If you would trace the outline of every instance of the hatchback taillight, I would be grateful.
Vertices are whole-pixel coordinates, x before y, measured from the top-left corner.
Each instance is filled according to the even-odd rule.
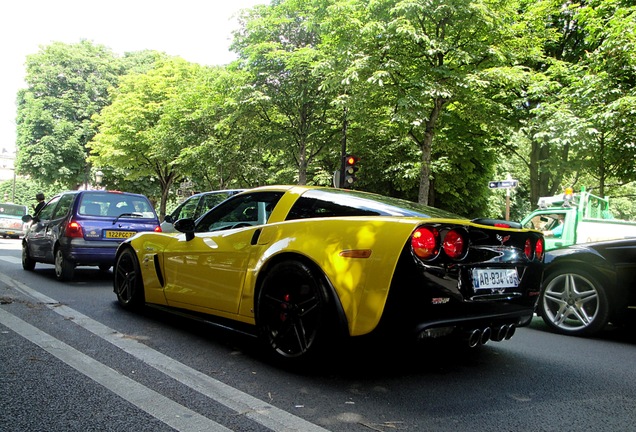
[[[65,236],[68,237],[75,238],[79,237],[83,237],[83,230],[81,226],[77,221],[73,220],[71,220],[67,225],[65,231]]]
[[[159,225],[154,228],[154,232],[162,232],[162,230],[160,226]]]

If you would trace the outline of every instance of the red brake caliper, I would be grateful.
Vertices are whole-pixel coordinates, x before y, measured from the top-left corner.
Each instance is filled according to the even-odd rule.
[[[288,315],[289,303],[291,299],[291,297],[288,293],[283,296],[283,301],[281,304],[281,308],[282,310],[280,314],[280,320],[284,322],[287,319]]]

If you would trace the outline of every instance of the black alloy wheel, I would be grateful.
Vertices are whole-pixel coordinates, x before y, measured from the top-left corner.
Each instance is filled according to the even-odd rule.
[[[144,291],[142,279],[138,260],[134,251],[130,248],[126,248],[118,255],[114,268],[114,288],[119,304],[126,309],[136,309],[143,305],[145,301]]]
[[[269,351],[273,353],[280,359],[293,360],[308,359],[314,356],[318,352],[327,332],[325,318],[327,314],[327,301],[328,297],[322,277],[305,264],[297,261],[284,261],[275,265],[264,279],[256,303],[256,322],[261,340]]]
[[[556,271],[548,275],[544,281],[542,293],[538,305],[539,313],[547,325],[556,332],[569,335],[593,335],[602,329],[608,321],[609,311],[608,298],[605,289],[598,279],[585,271],[575,268],[569,268]]]

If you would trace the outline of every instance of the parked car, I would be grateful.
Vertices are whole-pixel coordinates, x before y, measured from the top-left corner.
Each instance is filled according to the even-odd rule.
[[[243,190],[244,189],[228,189],[224,190],[212,191],[195,194],[189,197],[175,208],[170,214],[165,216],[164,220],[161,224],[162,232],[176,232],[172,224],[180,219],[185,218],[197,219],[200,216],[229,197]]]
[[[272,186],[249,190],[230,197],[197,220],[181,218],[174,227],[182,234],[140,233],[122,243],[118,249],[114,273],[114,288],[118,301],[124,308],[135,309],[145,304],[197,317],[213,315],[247,324],[275,357],[292,361],[311,357],[335,337],[364,335],[379,329],[414,338],[461,337],[470,346],[511,338],[516,327],[530,323],[540,291],[544,241],[540,231],[521,229],[520,224],[488,219],[468,220],[435,208],[373,194],[329,188],[294,186]]]
[[[64,192],[51,198],[36,216],[26,215],[22,221],[32,223],[22,241],[22,265],[25,270],[33,270],[37,262],[50,264],[54,264],[57,279],[63,281],[72,280],[76,266],[97,266],[106,272],[114,263],[117,246],[125,239],[141,231],[160,231],[159,220],[148,198],[142,195],[122,192],[89,190]]]
[[[19,205],[10,203],[2,203],[0,206],[0,235],[4,237],[18,238],[24,235],[26,230],[27,225],[22,221],[22,217],[27,214],[27,207],[23,205]]]
[[[544,278],[542,292],[538,306],[538,313],[552,330],[562,334],[573,335],[594,335],[604,328],[609,322],[620,324],[626,321],[630,310],[636,310],[636,238],[574,245],[546,252]]]

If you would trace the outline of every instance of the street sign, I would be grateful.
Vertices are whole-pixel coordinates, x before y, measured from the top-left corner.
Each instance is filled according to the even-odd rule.
[[[490,181],[489,184],[489,188],[493,189],[496,188],[513,188],[518,186],[518,180],[512,179],[508,179],[510,180],[494,181]]]
[[[336,170],[334,173],[333,178],[333,186],[336,188],[340,188],[341,186],[341,179],[340,170]]]

